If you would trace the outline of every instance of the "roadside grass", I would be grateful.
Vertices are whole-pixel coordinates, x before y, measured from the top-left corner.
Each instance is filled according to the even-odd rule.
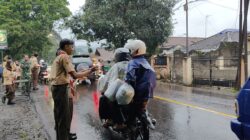
[[[28,140],[28,134],[26,132],[22,131],[19,133],[20,138],[23,140]]]

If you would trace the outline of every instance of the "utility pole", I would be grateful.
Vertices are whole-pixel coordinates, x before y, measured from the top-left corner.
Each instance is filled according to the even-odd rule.
[[[242,40],[242,0],[240,0],[240,4],[239,17],[239,55],[238,53],[239,57],[238,55],[239,59],[238,68],[237,74],[238,72],[237,79],[237,84],[236,88],[239,89],[241,88],[242,82],[242,59],[243,61],[242,56],[242,50],[243,46],[242,43],[243,45]]]
[[[186,0],[186,4],[184,5],[184,9],[186,12],[186,55],[188,58],[189,54],[189,50],[188,46],[189,48],[188,43],[188,0]]]
[[[239,19],[239,63],[237,79],[237,89],[240,89],[241,87],[247,79],[248,77],[248,52],[247,45],[248,41],[247,24],[247,19],[249,3],[249,0],[240,0],[240,4]],[[244,22],[243,22],[242,13],[243,3],[244,5]],[[244,45],[244,50],[243,48]],[[243,27],[242,25],[243,24]]]
[[[244,16],[243,31],[243,35],[244,33],[243,38],[244,36],[243,40],[244,44],[243,42],[244,48],[244,66],[245,78],[245,82],[248,78],[248,45],[247,47],[248,41],[248,35],[247,24],[248,10],[249,4],[249,0],[244,0]]]
[[[205,20],[205,39],[207,36],[207,20],[210,15],[206,15]]]

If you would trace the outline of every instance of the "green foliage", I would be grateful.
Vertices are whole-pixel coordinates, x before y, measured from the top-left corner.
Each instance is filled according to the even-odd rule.
[[[48,51],[49,51],[52,44],[48,36],[52,31],[53,25],[55,21],[69,16],[71,11],[66,7],[68,4],[67,0],[0,0],[0,29],[7,30],[8,34],[8,43],[9,49],[8,51],[14,58],[19,59],[24,53],[28,54],[32,54],[33,52],[37,52],[46,56]]]
[[[72,31],[76,34],[77,38],[81,38],[86,39],[90,41],[103,39],[107,39],[108,42],[113,44],[116,48],[123,47],[127,40],[132,38],[136,38],[145,41],[148,47],[149,53],[154,53],[157,46],[165,41],[165,40],[172,32],[172,21],[171,17],[172,13],[172,9],[177,0],[86,0],[85,6],[82,9],[84,14],[79,14],[72,17],[70,21],[67,22],[67,26],[71,27]]]

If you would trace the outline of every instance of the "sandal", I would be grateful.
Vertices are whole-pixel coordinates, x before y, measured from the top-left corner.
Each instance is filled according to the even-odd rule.
[[[103,127],[107,128],[108,127],[113,125],[113,124],[112,120],[106,119],[108,120],[105,120],[104,124],[103,122]]]

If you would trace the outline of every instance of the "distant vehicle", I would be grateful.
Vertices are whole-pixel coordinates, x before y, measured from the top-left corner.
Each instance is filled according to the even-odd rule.
[[[38,75],[39,80],[41,84],[46,84],[48,79],[46,78],[44,78],[48,76],[47,66],[48,68],[47,63],[44,62],[44,60],[42,61],[40,61],[40,71]]]
[[[243,87],[240,91],[235,101],[235,106],[237,117],[237,119],[232,120],[231,123],[231,128],[232,130],[237,136],[240,140],[250,140],[250,78],[249,78]]]
[[[85,70],[91,67],[92,67],[93,63],[90,57],[89,48],[87,45],[87,42],[84,40],[76,40],[75,43],[74,53],[72,57],[72,63],[74,64],[75,68],[76,71],[80,71]],[[95,79],[95,75],[91,75],[90,77],[89,75],[89,79],[92,81],[96,80]]]

